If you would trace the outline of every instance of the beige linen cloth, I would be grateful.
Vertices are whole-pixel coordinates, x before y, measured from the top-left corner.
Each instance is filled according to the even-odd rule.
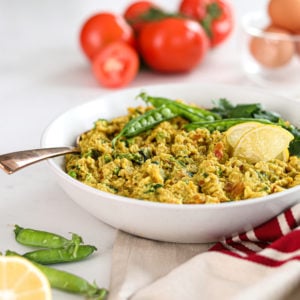
[[[136,237],[120,231],[117,235],[113,250],[110,292],[107,300],[166,300],[199,299],[270,300],[295,300],[300,298],[300,203],[260,227],[249,232],[225,240],[216,244],[180,244],[159,242]]]

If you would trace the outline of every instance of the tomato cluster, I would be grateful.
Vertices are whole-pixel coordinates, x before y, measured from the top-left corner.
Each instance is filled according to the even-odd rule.
[[[97,80],[104,86],[112,88],[124,86],[132,81],[139,71],[141,62],[149,68],[157,72],[170,73],[187,72],[192,70],[202,62],[209,49],[218,46],[226,40],[233,28],[233,19],[231,6],[224,0],[182,0],[176,12],[172,13],[167,12],[152,1],[136,1],[127,7],[122,15],[109,12],[101,12],[91,17],[83,24],[80,34],[80,43],[83,51],[91,62],[93,72]]]

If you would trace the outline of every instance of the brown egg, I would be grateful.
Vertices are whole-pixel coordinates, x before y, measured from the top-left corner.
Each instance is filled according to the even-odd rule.
[[[281,28],[283,28],[292,32],[295,32],[300,31],[300,0],[270,0],[268,6],[268,13],[272,21],[272,23]]]
[[[297,39],[296,37],[296,43],[295,41],[296,45],[296,52],[299,57],[300,57],[300,30],[297,34],[296,32]]]
[[[251,53],[255,60],[263,66],[267,68],[275,68],[283,66],[287,64],[292,58],[295,52],[295,45],[293,41],[289,32],[283,29],[281,29],[273,25],[272,25],[263,30],[267,33],[264,37],[253,37],[250,41],[249,48]]]
[[[300,56],[300,42],[297,42],[296,45],[296,50],[298,55]]]

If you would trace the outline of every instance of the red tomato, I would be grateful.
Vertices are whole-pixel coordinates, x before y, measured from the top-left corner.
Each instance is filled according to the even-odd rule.
[[[144,60],[148,66],[157,71],[164,72],[183,72],[188,71],[196,67],[202,60],[207,52],[208,44],[208,40],[204,31],[198,22],[192,20],[181,18],[170,17],[159,21],[156,21],[146,24],[141,31],[138,41],[140,52]]]
[[[224,42],[229,36],[232,31],[233,27],[233,15],[231,6],[225,1],[223,0],[216,0],[216,2],[221,10],[221,12],[220,16],[215,19],[213,19],[211,26],[211,35],[210,37],[211,47],[214,47]]]
[[[183,14],[197,20],[203,20],[204,18],[207,14],[206,10],[206,6],[209,4],[210,0],[182,0],[180,4],[179,11]]]
[[[103,48],[97,53],[92,62],[92,69],[95,76],[101,85],[111,88],[115,88],[127,85],[133,80],[138,72],[139,68],[139,58],[137,52],[132,47],[127,44],[123,42],[113,42]]]
[[[210,40],[211,47],[214,47],[224,42],[228,37],[232,31],[233,27],[233,16],[232,9],[229,3],[226,2],[226,0],[182,0],[179,9],[181,13],[200,22],[207,34]]]
[[[145,22],[142,17],[142,15],[146,14],[151,8],[158,8],[153,2],[149,1],[137,1],[128,6],[124,13],[124,17],[126,20],[133,28],[136,32],[139,32],[141,28],[145,23]]]
[[[94,56],[98,53],[101,48],[112,42],[119,41],[123,41],[133,46],[135,45],[133,30],[127,23],[123,17],[110,13],[100,13],[93,16],[86,21],[81,30],[80,37],[80,43],[83,50],[87,57],[92,60]]]

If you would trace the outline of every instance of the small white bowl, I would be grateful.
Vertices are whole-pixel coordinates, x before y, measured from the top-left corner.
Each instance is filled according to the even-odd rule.
[[[270,32],[265,32],[265,29],[270,26],[271,22],[268,16],[261,12],[251,12],[242,17],[242,28],[238,45],[239,53],[241,53],[241,61],[242,67],[246,74],[251,80],[260,85],[266,87],[271,87],[274,89],[283,91],[293,93],[300,96],[300,35],[290,33],[286,34]]]
[[[114,227],[138,236],[163,241],[187,243],[213,242],[236,233],[248,230],[264,222],[300,200],[300,186],[295,187],[266,197],[242,201],[221,204],[189,205],[163,204],[133,199],[106,193],[88,186],[70,177],[64,170],[64,158],[49,159],[49,164],[59,183],[68,195],[79,205],[90,213],[104,222]],[[74,108],[66,112],[53,121],[45,131],[42,138],[42,147],[73,145],[77,135],[93,127],[93,122],[99,118],[110,118],[122,115],[127,113],[127,107],[143,104],[134,98],[143,90],[152,95],[184,99],[188,102],[197,103],[205,107],[209,107],[213,105],[212,101],[221,98],[226,98],[235,103],[262,103],[267,109],[279,112],[282,116],[298,126],[300,125],[299,120],[300,103],[283,97],[274,95],[262,90],[243,87],[214,84],[200,84],[173,84],[131,89],[109,94],[95,100]]]

